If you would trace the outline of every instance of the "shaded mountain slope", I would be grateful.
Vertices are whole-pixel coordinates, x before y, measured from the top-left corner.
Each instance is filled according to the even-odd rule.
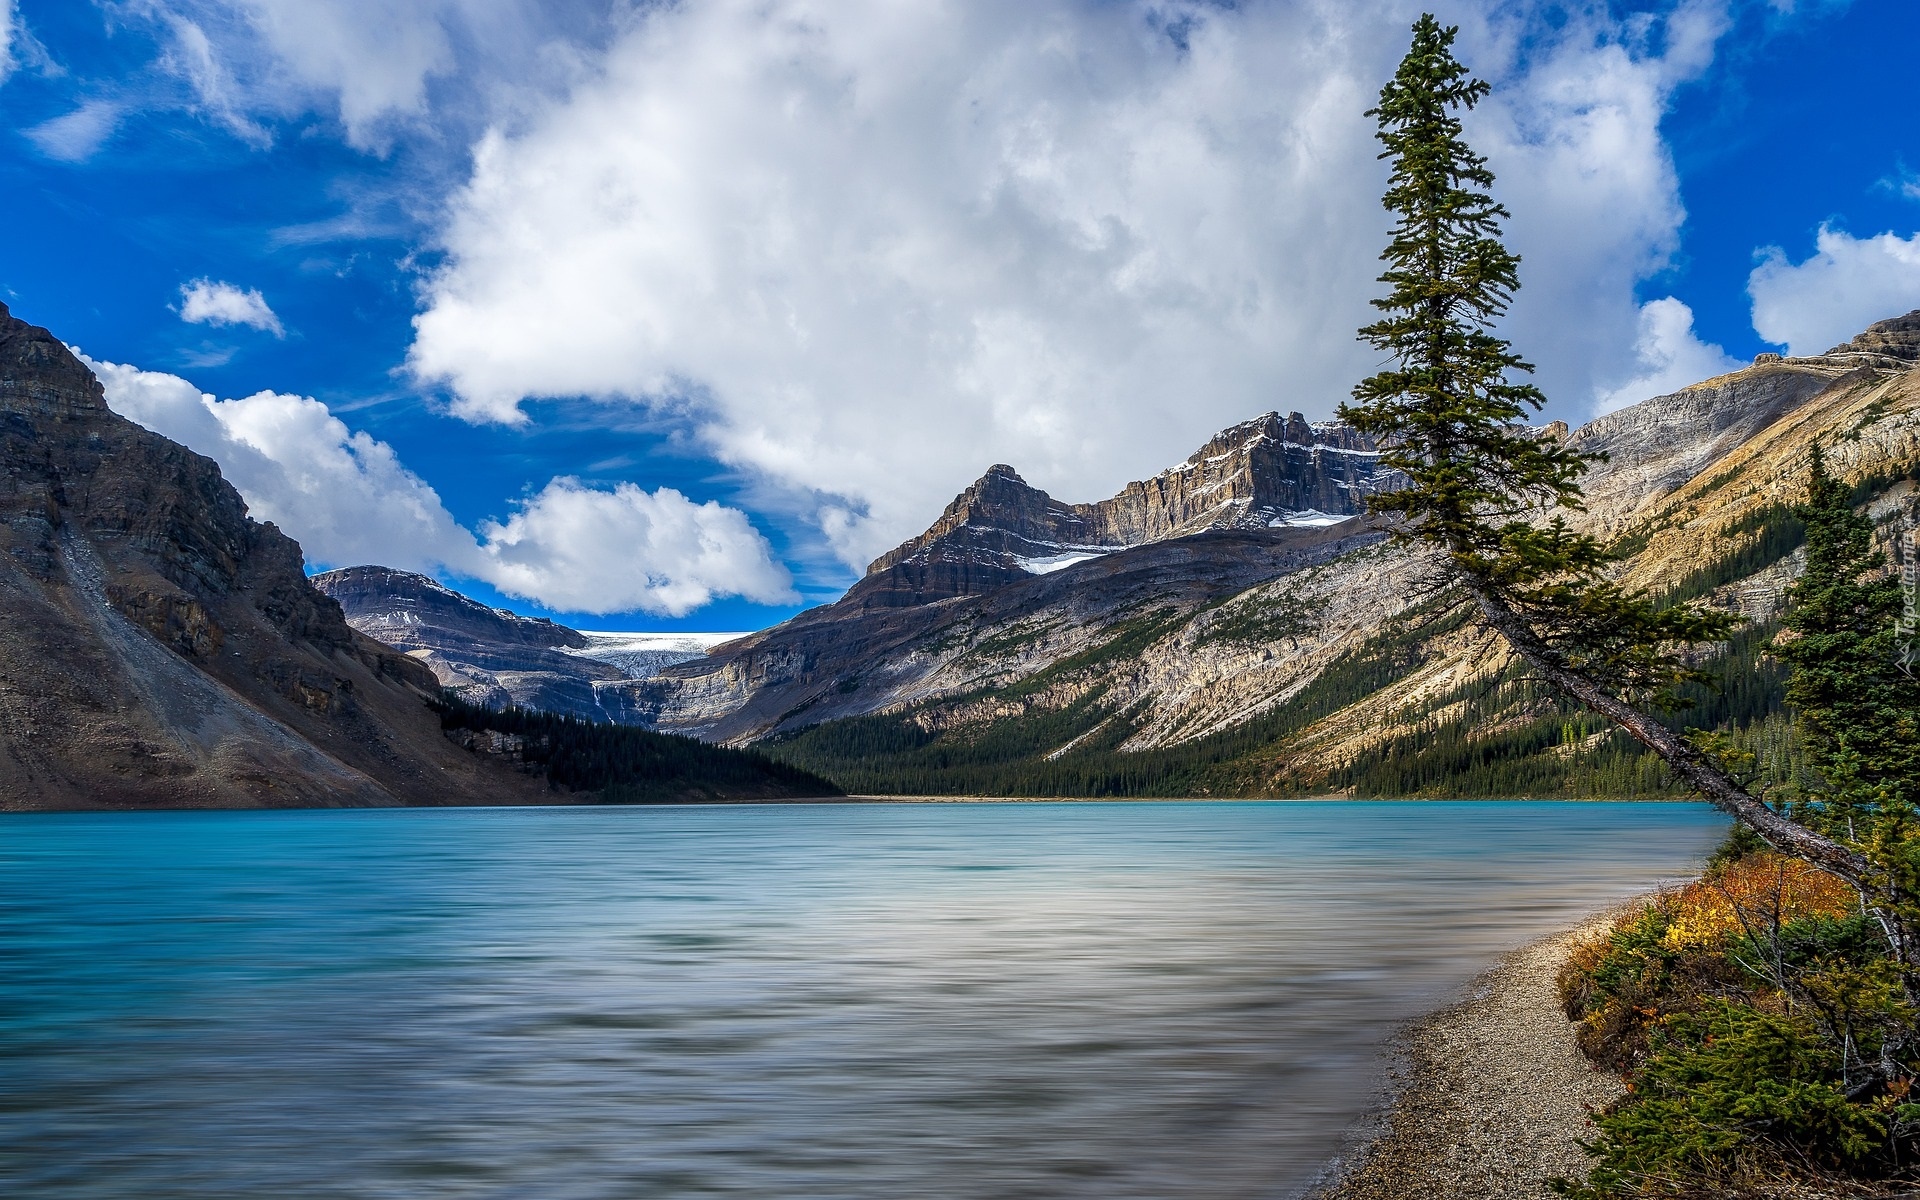
[[[346,627],[338,606],[306,583],[299,547],[272,526],[254,523],[214,463],[109,411],[94,376],[46,331],[17,320],[0,305],[0,440],[7,472],[0,505],[0,808],[217,807],[527,802],[540,794],[535,783],[451,746],[424,703],[438,688],[430,671]]]
[[[522,737],[442,730],[440,682],[429,667],[352,629],[339,604],[308,582],[299,546],[270,525],[254,522],[216,464],[109,411],[98,380],[48,332],[0,310],[0,615],[0,810],[570,803],[600,799],[759,799],[821,794],[832,785],[754,756],[640,731],[575,724]],[[513,618],[485,629],[490,643],[518,637],[523,653],[540,653],[573,632]]]

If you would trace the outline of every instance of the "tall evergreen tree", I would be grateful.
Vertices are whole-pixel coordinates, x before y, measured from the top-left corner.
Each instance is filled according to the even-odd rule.
[[[1887,557],[1873,547],[1874,522],[1854,509],[1851,489],[1830,475],[1818,444],[1811,457],[1808,501],[1795,511],[1807,528],[1807,563],[1783,623],[1791,634],[1776,650],[1791,668],[1786,695],[1802,727],[1820,783],[1802,807],[1801,820],[1862,852],[1875,874],[1874,889],[1882,898],[1881,922],[1907,967],[1908,1000],[1920,1002],[1920,946],[1900,944],[1920,939],[1920,681],[1906,671],[1896,629],[1904,601],[1899,579],[1886,571]]]
[[[1489,93],[1451,53],[1457,31],[1427,14],[1414,23],[1411,48],[1371,112],[1392,171],[1384,205],[1398,217],[1380,278],[1390,292],[1373,304],[1384,314],[1359,335],[1392,358],[1393,366],[1359,383],[1341,415],[1385,447],[1382,461],[1407,475],[1407,488],[1374,498],[1373,510],[1393,517],[1396,535],[1434,549],[1485,620],[1542,679],[1617,724],[1664,759],[1678,777],[1778,848],[1868,887],[1876,879],[1867,860],[1855,849],[1788,819],[1754,796],[1714,756],[1657,720],[1653,711],[1675,703],[1678,686],[1703,678],[1683,653],[1687,647],[1727,638],[1736,618],[1694,606],[1665,607],[1643,592],[1627,592],[1608,579],[1613,558],[1597,539],[1571,530],[1564,513],[1582,508],[1579,479],[1591,459],[1517,423],[1543,403],[1536,387],[1509,379],[1532,368],[1492,331],[1518,286],[1518,260],[1498,238],[1506,212],[1490,195],[1494,175],[1465,142],[1459,115]]]

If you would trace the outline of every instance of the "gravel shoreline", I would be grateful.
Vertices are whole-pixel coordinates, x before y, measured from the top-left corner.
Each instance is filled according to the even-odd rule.
[[[1593,1068],[1577,1049],[1555,993],[1555,980],[1575,941],[1609,926],[1621,910],[1617,908],[1515,952],[1471,984],[1463,1001],[1416,1023],[1395,1039],[1398,1063],[1387,1108],[1371,1131],[1378,1135],[1329,1169],[1339,1175],[1309,1194],[1316,1200],[1549,1200],[1546,1180],[1555,1176],[1584,1177],[1589,1160],[1576,1141],[1593,1136],[1588,1114],[1625,1090],[1616,1076]]]

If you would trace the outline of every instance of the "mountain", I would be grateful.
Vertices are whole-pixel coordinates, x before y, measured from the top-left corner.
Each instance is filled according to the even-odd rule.
[[[429,670],[348,628],[337,605],[307,584],[299,546],[272,526],[254,522],[216,464],[109,411],[96,379],[58,340],[0,307],[0,434],[8,476],[0,496],[0,747],[0,808],[250,807],[534,802],[544,794],[534,781],[451,745],[425,704],[438,687]]]
[[[924,535],[879,563],[844,600],[620,690],[632,700],[627,718],[729,742],[753,741],[858,790],[1068,794],[1572,794],[1584,787],[1622,795],[1661,790],[1660,771],[1633,746],[1530,688],[1499,642],[1441,587],[1431,561],[1371,534],[1360,521],[1311,531],[1238,517],[1235,533],[1179,536],[1116,550],[1040,575],[1002,570],[1003,584],[960,597],[878,606],[861,594],[876,578],[925,549],[969,544],[1003,549],[1035,570],[1051,566],[1007,535],[1074,545],[1023,511],[978,502],[978,485]],[[1779,673],[1765,653],[1783,593],[1801,561],[1790,509],[1804,484],[1807,449],[1818,439],[1892,537],[1912,527],[1920,449],[1920,313],[1884,322],[1822,356],[1762,356],[1753,366],[1550,435],[1609,457],[1588,476],[1589,507],[1577,523],[1621,546],[1625,581],[1739,611],[1753,623],[1712,660],[1728,687],[1699,698],[1685,720],[1759,731],[1780,712]],[[1191,470],[1236,442],[1231,431],[1169,475]],[[1268,500],[1243,479],[1232,485],[1259,499],[1226,512],[1256,513]],[[1091,507],[1057,506],[1100,531]]]
[[[1214,529],[1258,529],[1329,524],[1364,511],[1365,495],[1392,485],[1370,442],[1340,423],[1309,424],[1301,414],[1269,413],[1221,432],[1187,460],[1146,481],[1130,483],[1114,498],[1092,504],[1065,504],[1028,485],[1011,466],[996,465],[956,498],[928,530],[875,560],[842,603],[862,608],[911,606],[959,596],[973,596],[1119,550]]]
[[[339,603],[348,624],[358,632],[405,653],[431,670],[441,686],[451,688],[469,702],[495,708],[512,705],[603,721],[611,717],[598,700],[597,689],[609,683],[649,677],[666,666],[704,656],[710,648],[741,635],[730,634],[630,634],[583,632],[543,619],[528,618],[483,605],[425,576],[377,566],[356,566],[314,575],[312,585]]]

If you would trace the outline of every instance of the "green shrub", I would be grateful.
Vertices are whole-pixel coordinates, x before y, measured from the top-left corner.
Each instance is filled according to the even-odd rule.
[[[1669,1014],[1655,1029],[1652,1051],[1636,1075],[1632,1096],[1594,1119],[1601,1132],[1592,1148],[1600,1157],[1585,1194],[1605,1196],[1645,1192],[1652,1183],[1730,1172],[1756,1152],[1778,1151],[1814,1167],[1852,1171],[1866,1167],[1886,1149],[1889,1130],[1886,1116],[1871,1107],[1851,1102],[1839,1086],[1839,1056],[1804,1019],[1719,1000],[1695,1012]]]

